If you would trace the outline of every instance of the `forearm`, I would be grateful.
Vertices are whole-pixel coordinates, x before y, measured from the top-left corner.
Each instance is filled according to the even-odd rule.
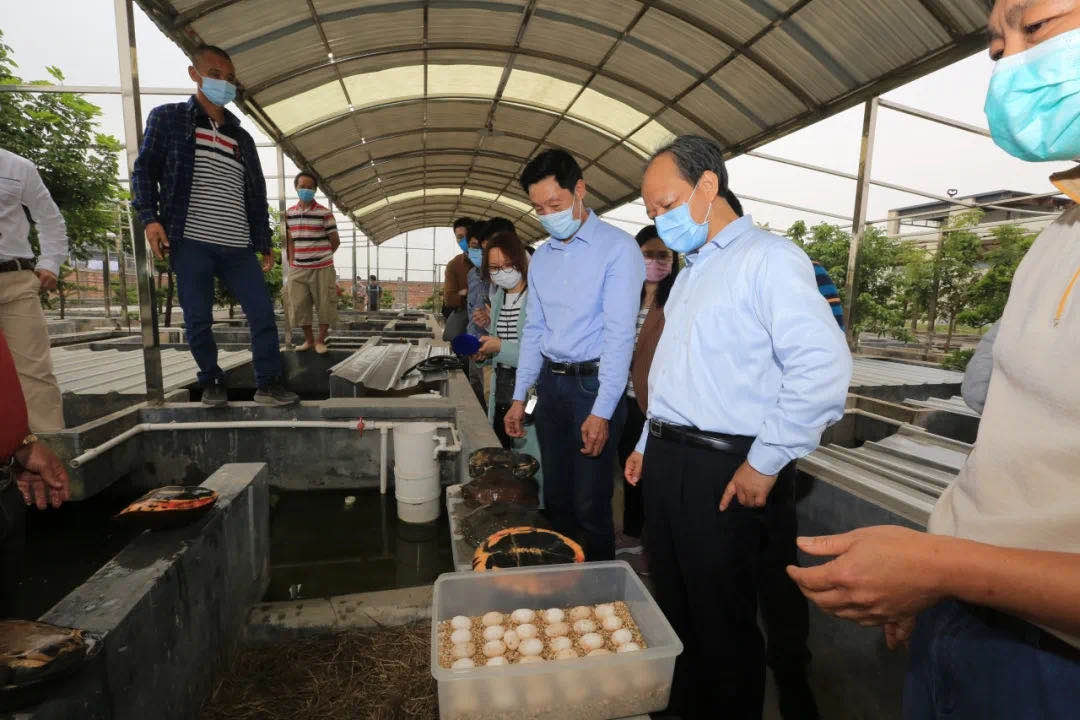
[[[531,334],[527,327],[525,333],[520,343],[519,350],[519,358],[513,399],[517,401],[524,401],[529,388],[535,385],[542,367],[542,356],[540,350],[540,330],[536,329]]]
[[[649,433],[649,422],[647,419],[634,451],[644,454]]]
[[[928,560],[941,595],[956,598],[972,604],[986,606],[1074,635],[1080,634],[1080,554],[1008,548],[944,536],[935,536],[934,551]]]

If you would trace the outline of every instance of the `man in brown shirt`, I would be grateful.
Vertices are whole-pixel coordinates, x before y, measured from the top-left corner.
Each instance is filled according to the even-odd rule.
[[[443,290],[444,298],[444,314],[448,315],[451,311],[463,307],[466,301],[468,289],[467,274],[470,266],[466,261],[469,232],[475,221],[468,217],[461,217],[454,221],[453,229],[456,240],[462,251],[446,265]]]

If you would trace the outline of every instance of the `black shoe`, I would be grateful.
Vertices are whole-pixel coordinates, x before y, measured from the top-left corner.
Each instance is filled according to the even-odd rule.
[[[794,677],[776,678],[780,714],[783,720],[819,720],[820,716],[813,693],[805,675]]]
[[[203,405],[211,407],[222,407],[226,405],[228,400],[227,389],[223,378],[215,378],[208,384],[203,387],[201,401]]]
[[[263,386],[259,387],[254,396],[254,402],[262,404],[276,406],[286,406],[293,405],[299,402],[299,396],[285,387],[280,378],[276,378]]]

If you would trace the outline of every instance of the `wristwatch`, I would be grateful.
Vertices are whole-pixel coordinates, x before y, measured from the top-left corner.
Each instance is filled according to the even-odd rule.
[[[25,438],[21,442],[18,448],[20,450],[38,442],[39,438],[32,432],[27,434]]]

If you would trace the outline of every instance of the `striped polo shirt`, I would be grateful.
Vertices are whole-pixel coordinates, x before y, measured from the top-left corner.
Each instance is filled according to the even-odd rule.
[[[845,329],[843,313],[843,308],[837,288],[824,266],[817,262],[812,261],[815,272],[818,289],[828,303],[836,321],[841,329]]]
[[[333,251],[329,235],[336,230],[336,222],[332,211],[314,201],[310,207],[304,207],[299,202],[287,210],[287,225],[289,236],[293,243],[293,259],[290,267],[308,269],[333,267]]]
[[[202,115],[195,126],[195,156],[189,205],[184,228],[184,238],[223,246],[245,248],[252,245],[245,201],[245,182],[244,169],[237,141],[226,133],[226,126],[219,126],[210,118]]]

